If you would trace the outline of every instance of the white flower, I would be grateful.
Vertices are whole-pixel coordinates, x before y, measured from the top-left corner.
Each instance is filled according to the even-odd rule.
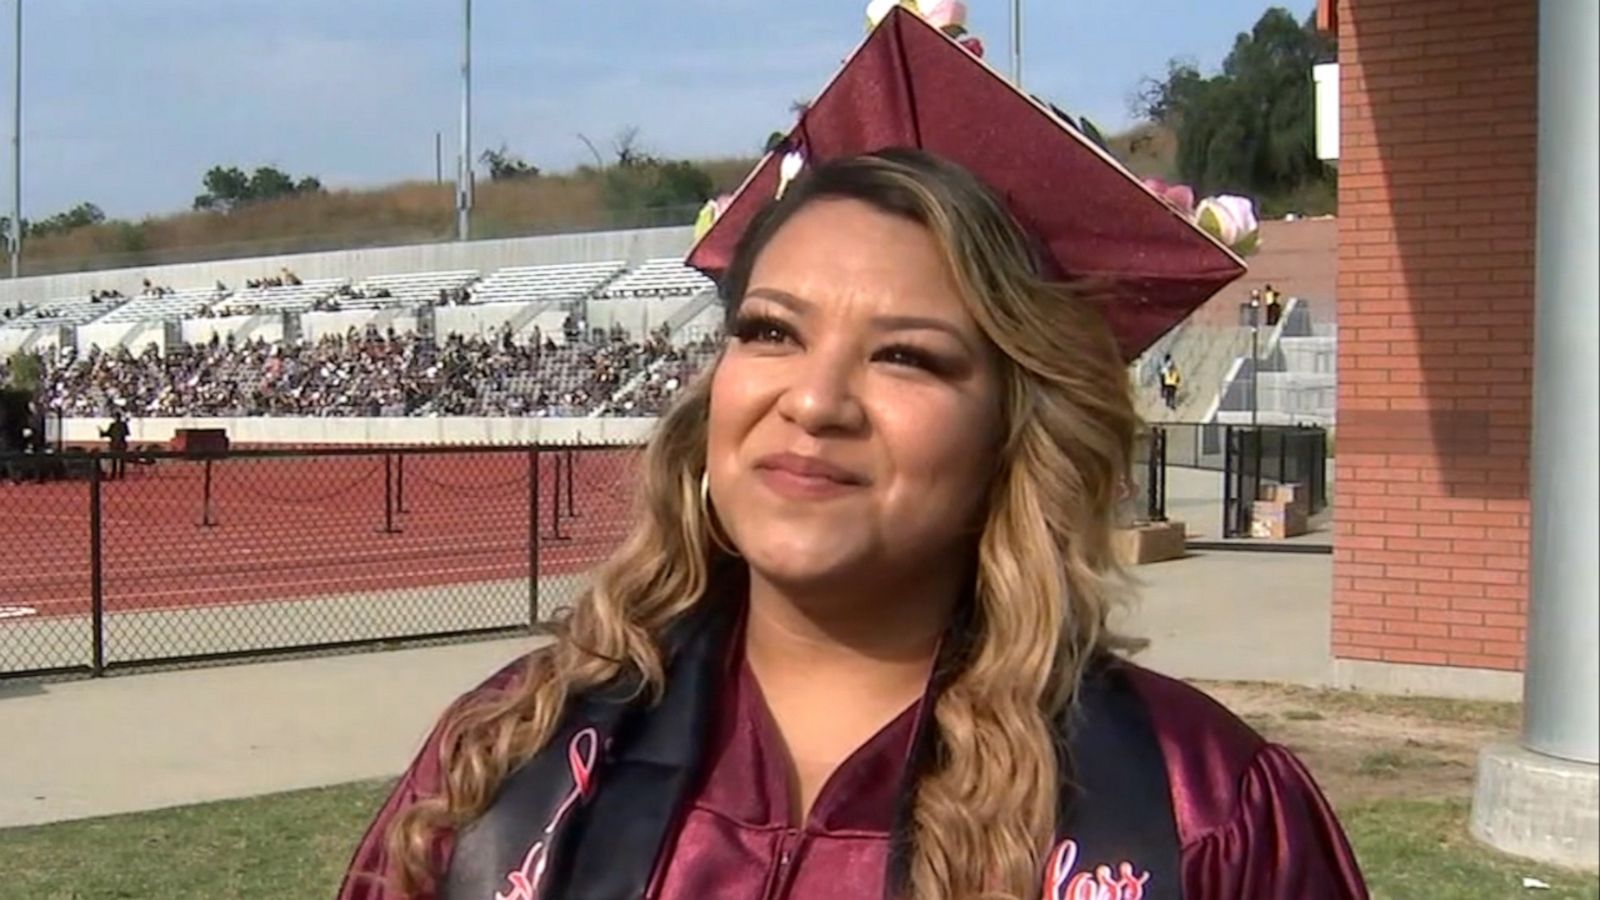
[[[900,4],[899,0],[871,0],[868,5],[867,10],[869,29],[876,27],[889,13],[892,9]]]
[[[784,155],[780,165],[780,181],[776,197],[781,198],[789,185],[803,170],[805,159],[803,155],[795,150]]]
[[[1196,225],[1242,256],[1253,252],[1259,243],[1259,225],[1252,201],[1244,197],[1233,195],[1219,195],[1202,200],[1195,209],[1194,220]]]

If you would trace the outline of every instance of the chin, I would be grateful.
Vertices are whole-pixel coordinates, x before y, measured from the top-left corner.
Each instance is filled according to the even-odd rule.
[[[872,568],[866,548],[839,535],[815,536],[799,540],[797,535],[791,534],[779,539],[747,541],[746,559],[752,570],[770,581],[796,590],[855,580]]]

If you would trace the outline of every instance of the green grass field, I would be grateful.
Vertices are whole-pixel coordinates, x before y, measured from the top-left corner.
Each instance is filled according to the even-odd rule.
[[[1523,896],[1545,900],[1600,900],[1598,878],[1504,857],[1473,842],[1466,829],[1475,748],[1514,729],[1518,714],[1515,706],[1380,698],[1269,685],[1208,685],[1204,686],[1267,735],[1299,752],[1337,806],[1377,900],[1500,900]],[[0,831],[0,900],[261,900],[318,900],[332,896],[354,845],[387,791],[388,782],[365,782],[329,788],[76,822]],[[1551,884],[1551,890],[1528,891],[1521,885],[1527,875]]]

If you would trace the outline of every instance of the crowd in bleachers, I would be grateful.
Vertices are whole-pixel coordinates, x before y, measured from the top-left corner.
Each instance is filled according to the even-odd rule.
[[[716,353],[717,341],[709,336],[686,347],[673,346],[660,331],[638,342],[619,330],[586,332],[579,322],[568,322],[565,344],[544,338],[528,343],[514,343],[508,331],[492,337],[450,335],[439,342],[412,334],[355,330],[309,342],[226,341],[170,347],[162,354],[153,345],[136,354],[123,348],[82,354],[69,349],[45,359],[45,403],[65,416],[103,418],[118,410],[130,416],[580,416],[595,413],[630,416],[659,415],[675,394]]]

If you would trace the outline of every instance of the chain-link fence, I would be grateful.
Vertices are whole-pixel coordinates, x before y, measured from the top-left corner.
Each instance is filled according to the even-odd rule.
[[[550,621],[584,589],[589,572],[617,548],[630,524],[638,447],[453,448],[233,451],[207,456],[169,452],[0,454],[0,675],[96,674],[121,668],[458,637],[524,633]],[[1243,515],[1265,481],[1305,483],[1313,512],[1326,504],[1325,434],[1319,429],[1222,429],[1224,514]],[[1168,469],[1205,465],[1210,426],[1167,425],[1154,427],[1141,438],[1120,517],[1127,526],[1166,519]],[[1230,520],[1225,533],[1237,537],[1248,523]]]
[[[464,636],[521,633],[547,622],[584,587],[583,574],[616,548],[628,523],[634,449],[533,447],[230,452],[203,458],[172,453],[0,456],[0,675],[98,673],[137,666]]]

